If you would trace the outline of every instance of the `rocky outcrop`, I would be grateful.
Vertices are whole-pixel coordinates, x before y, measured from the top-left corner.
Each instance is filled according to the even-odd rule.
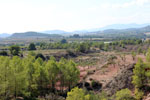
[[[135,64],[133,64],[128,66],[127,66],[122,69],[117,75],[118,76],[116,76],[109,81],[103,88],[103,89],[108,95],[112,95],[118,91],[119,90],[126,88],[132,89],[133,87],[132,82],[131,84],[132,80],[133,70]]]

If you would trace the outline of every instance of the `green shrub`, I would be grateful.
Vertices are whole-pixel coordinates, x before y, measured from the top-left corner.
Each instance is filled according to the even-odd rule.
[[[141,100],[143,98],[144,92],[136,88],[135,91],[135,97],[137,100]]]
[[[13,45],[9,48],[11,55],[16,56],[18,56],[20,52],[20,47],[16,45]]]
[[[5,51],[0,51],[0,56],[8,56],[8,53]]]
[[[44,61],[45,59],[46,61],[46,59],[43,54],[39,53],[35,56],[35,59],[40,58]]]
[[[135,100],[135,98],[131,95],[131,91],[128,89],[123,89],[119,91],[118,91],[115,96],[116,96],[116,100]]]
[[[62,39],[61,42],[63,44],[67,43],[67,40],[66,39]]]
[[[28,50],[36,50],[36,47],[34,43],[30,43],[29,48],[28,46]]]

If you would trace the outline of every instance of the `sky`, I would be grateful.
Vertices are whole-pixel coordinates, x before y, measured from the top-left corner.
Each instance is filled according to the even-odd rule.
[[[150,0],[0,0],[0,33],[12,33],[16,32],[35,31],[56,30],[56,29],[68,31],[80,30],[96,28],[105,27],[103,26],[114,24],[124,24],[135,23],[139,24],[150,23]]]

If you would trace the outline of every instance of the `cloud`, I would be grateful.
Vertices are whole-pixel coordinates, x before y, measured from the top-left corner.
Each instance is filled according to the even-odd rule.
[[[110,0],[110,1],[106,0],[107,2],[101,2],[104,0],[101,0],[100,3],[95,3],[85,2],[88,4],[76,7],[77,3],[82,4],[79,0],[75,1],[75,4],[69,3],[69,4],[65,2],[63,3],[53,2],[53,4],[51,0],[45,0],[41,1],[37,0],[31,0],[32,2],[29,2],[30,0],[24,0],[24,2],[22,2],[23,0],[19,2],[13,2],[16,0],[6,0],[4,3],[0,0],[0,10],[1,14],[0,19],[0,26],[1,28],[0,33],[3,32],[8,32],[12,33],[13,32],[34,31],[38,31],[54,29],[60,29],[69,31],[81,29],[85,29],[99,27],[111,24],[120,23],[145,23],[150,22],[150,16],[149,12],[150,6],[150,0],[124,0],[124,4],[118,1],[117,3],[113,2],[111,2],[116,0]],[[46,3],[42,1],[50,1]],[[68,1],[66,0],[61,0],[64,1]],[[7,1],[12,1],[10,2]]]
[[[111,4],[113,3],[109,4],[111,3],[102,4],[101,7],[106,9],[109,8],[117,8],[115,9],[122,8],[126,8],[134,6],[139,6],[140,7],[146,5],[144,4],[149,4],[150,2],[150,0],[132,0],[132,1],[121,4],[120,3],[116,4]]]

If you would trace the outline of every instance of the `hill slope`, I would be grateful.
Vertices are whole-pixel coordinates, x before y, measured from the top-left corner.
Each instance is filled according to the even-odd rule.
[[[43,38],[50,37],[48,38],[53,37],[63,37],[61,35],[55,34],[48,34],[35,32],[26,32],[24,33],[16,33],[12,34],[9,38]]]
[[[144,38],[148,35],[145,34],[150,32],[150,26],[145,26],[147,27],[139,28],[135,28],[121,29],[110,29],[102,31],[92,32],[88,33],[92,35],[93,34],[107,38],[111,38],[126,37],[140,38]]]
[[[145,27],[149,25],[150,25],[150,23],[142,24],[138,24],[132,23],[134,24],[115,24],[104,26],[106,27],[92,29],[88,30],[89,32],[96,31],[101,31],[109,29],[122,29],[135,28],[140,28]]]

